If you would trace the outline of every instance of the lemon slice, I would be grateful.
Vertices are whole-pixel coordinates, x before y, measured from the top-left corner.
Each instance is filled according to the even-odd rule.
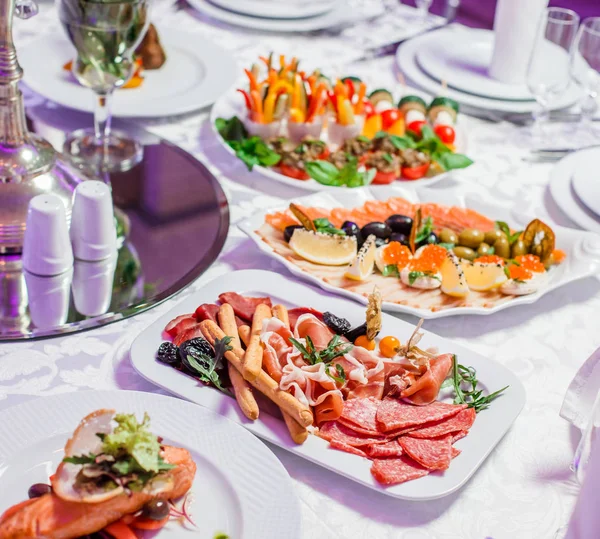
[[[476,263],[463,263],[462,268],[464,272],[468,286],[471,290],[478,291],[486,291],[494,289],[500,286],[507,281],[507,277],[504,271],[504,267],[500,264],[483,264],[475,262]]]
[[[348,264],[355,258],[357,250],[357,242],[355,236],[345,236],[321,233],[305,230],[307,229],[298,229],[294,231],[289,243],[290,248],[299,256],[311,262],[318,264],[332,266],[336,266]]]
[[[360,250],[352,262],[348,267],[345,273],[345,277],[355,280],[360,281],[364,280],[372,274],[374,268],[377,249],[375,243],[375,235],[370,235],[364,243]]]
[[[442,278],[441,291],[448,295],[455,297],[464,297],[469,294],[469,289],[465,275],[459,261],[458,257],[449,251],[446,258],[442,264],[440,271]]]

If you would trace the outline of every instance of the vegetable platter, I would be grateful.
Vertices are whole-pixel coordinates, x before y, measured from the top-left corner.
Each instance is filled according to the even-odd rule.
[[[449,495],[466,483],[518,416],[525,402],[524,388],[516,376],[501,365],[447,340],[381,312],[381,296],[374,289],[368,308],[271,272],[247,269],[216,278],[150,325],[133,343],[131,357],[135,369],[152,383],[236,421],[258,436],[304,458],[387,495],[408,500],[427,500]]]
[[[516,224],[508,209],[468,199],[453,191],[437,192],[424,189],[416,191],[394,185],[374,189],[370,187],[348,191],[342,196],[331,193],[317,193],[293,200],[267,211],[262,210],[240,223],[240,227],[264,252],[280,261],[290,272],[326,290],[365,303],[375,284],[382,292],[384,310],[411,314],[424,319],[467,314],[487,315],[514,306],[533,303],[554,289],[576,280],[597,274],[600,267],[598,237],[591,233],[560,227],[550,227],[537,218]],[[294,208],[300,219],[290,210]]]
[[[338,79],[330,78],[318,70],[309,73],[301,70],[297,58],[287,61],[283,55],[277,60],[271,55],[245,71],[247,81],[242,86],[224,95],[214,106],[211,113],[211,124],[219,141],[228,151],[263,176],[303,189],[315,191],[338,187],[355,187],[411,181],[423,185],[429,185],[445,177],[449,171],[470,166],[473,161],[457,151],[464,151],[466,144],[464,133],[456,128],[459,108],[455,101],[439,96],[428,102],[416,95],[404,95],[395,99],[396,89],[370,88],[358,77],[348,76]]]

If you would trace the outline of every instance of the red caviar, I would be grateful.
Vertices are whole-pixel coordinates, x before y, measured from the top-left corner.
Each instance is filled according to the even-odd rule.
[[[515,261],[522,267],[533,272],[540,273],[544,272],[545,268],[538,257],[535,255],[529,254],[515,257]]]
[[[495,255],[486,255],[475,259],[474,262],[476,262],[482,264],[492,264],[496,265],[499,264],[503,266],[505,265],[506,261],[502,257]]]
[[[404,268],[408,263],[412,257],[412,254],[407,246],[401,244],[401,242],[391,241],[382,252],[382,260],[387,265],[395,264],[400,269]]]
[[[557,264],[563,262],[566,257],[566,253],[561,250],[557,249],[553,251],[552,255],[553,261]]]
[[[428,272],[435,272],[440,268],[447,256],[447,252],[445,248],[432,244],[424,247],[418,258],[414,258],[410,263],[410,267],[413,271]]]
[[[525,281],[530,280],[533,276],[532,272],[528,269],[524,267],[515,264],[511,264],[508,268],[510,278],[512,279]]]

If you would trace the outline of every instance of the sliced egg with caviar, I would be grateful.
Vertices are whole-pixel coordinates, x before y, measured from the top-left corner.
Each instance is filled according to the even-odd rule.
[[[469,287],[459,260],[457,256],[449,250],[447,256],[440,269],[441,275],[441,291],[448,295],[455,297],[464,297],[468,295],[469,291]]]
[[[442,276],[439,271],[435,272],[425,272],[412,269],[407,266],[400,271],[400,278],[403,283],[414,288],[423,289],[431,289],[440,288]]]
[[[376,249],[375,242],[376,238],[374,235],[370,235],[364,243],[354,259],[349,265],[345,273],[345,277],[355,280],[360,281],[364,280],[370,276],[373,270],[376,260]]]
[[[499,263],[483,263],[475,261],[476,262],[463,262],[462,267],[467,283],[470,289],[475,291],[482,292],[494,289],[506,282],[508,278],[505,272],[503,264]]]
[[[412,259],[412,254],[407,246],[395,241],[393,241],[377,248],[375,256],[375,263],[378,270],[385,275],[390,273],[388,266],[394,266],[400,270],[408,264]]]

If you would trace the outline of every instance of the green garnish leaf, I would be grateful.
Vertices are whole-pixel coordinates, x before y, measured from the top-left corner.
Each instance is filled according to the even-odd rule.
[[[321,351],[317,351],[310,336],[305,337],[306,345],[304,345],[295,339],[290,337],[290,341],[297,350],[299,350],[305,361],[312,365],[319,363],[324,363],[328,364],[338,357],[343,356],[353,348],[352,344],[344,346],[339,335],[334,335],[326,348]]]
[[[248,132],[240,119],[236,115],[228,120],[223,118],[217,118],[215,121],[215,125],[219,133],[226,142],[241,141],[248,137]]]
[[[216,339],[214,344],[215,356],[214,358],[206,354],[199,354],[200,361],[196,358],[188,354],[187,359],[188,365],[195,375],[202,381],[212,385],[221,391],[229,395],[231,394],[223,385],[217,370],[223,369],[224,363],[224,354],[233,349],[229,344],[233,337],[227,336],[222,339]]]
[[[435,279],[439,281],[439,277],[431,273],[427,272],[415,271],[411,271],[408,277],[410,286],[411,285],[413,285],[415,281],[419,278],[423,277],[427,277]]]
[[[394,277],[399,277],[399,273],[397,265],[393,264],[389,264],[389,265],[384,266],[382,274],[385,277],[391,276]]]
[[[451,243],[445,243],[441,242],[441,243],[436,244],[444,248],[448,251],[451,251],[455,246],[455,244]]]
[[[360,135],[356,137],[356,140],[360,142],[366,143],[370,143],[370,139],[368,137],[361,135]]]
[[[382,156],[382,157],[387,163],[392,164],[393,164],[393,157],[388,153],[384,153]]]
[[[67,457],[63,458],[63,462],[78,465],[95,464],[96,456],[91,453],[88,455],[84,455]]]
[[[389,139],[396,149],[401,149],[416,148],[416,142],[411,138],[407,137],[403,137],[395,135],[389,135]]]
[[[438,152],[433,160],[437,162],[445,171],[451,170],[460,169],[466,168],[473,164],[473,161],[468,157],[462,154],[454,153],[451,152],[441,153]]]
[[[340,172],[335,165],[327,161],[320,160],[318,161],[310,161],[305,163],[305,170],[311,178],[324,185],[333,186],[341,185],[339,174]]]
[[[314,220],[313,219],[313,223],[317,232],[329,234],[342,235],[346,235],[345,232],[337,228],[326,218],[318,218]]]
[[[523,231],[518,231],[513,234],[510,230],[510,227],[505,222],[501,221],[495,221],[495,227],[503,232],[506,236],[510,245],[511,245],[517,241],[521,235]]]
[[[333,186],[338,186],[359,187],[370,184],[374,177],[376,172],[375,170],[370,170],[362,172],[358,172],[358,163],[355,156],[349,155],[348,161],[341,170],[337,169],[333,164],[327,161],[311,161],[305,163],[305,169],[311,178],[324,185]]]
[[[433,231],[433,221],[431,217],[427,217],[423,223],[420,230],[417,233],[415,239],[415,245],[427,239]]]
[[[342,385],[346,382],[346,376],[345,372],[343,368],[340,364],[336,364],[335,369],[337,374],[332,374],[329,368],[326,368],[325,373],[331,378],[338,383]]]

